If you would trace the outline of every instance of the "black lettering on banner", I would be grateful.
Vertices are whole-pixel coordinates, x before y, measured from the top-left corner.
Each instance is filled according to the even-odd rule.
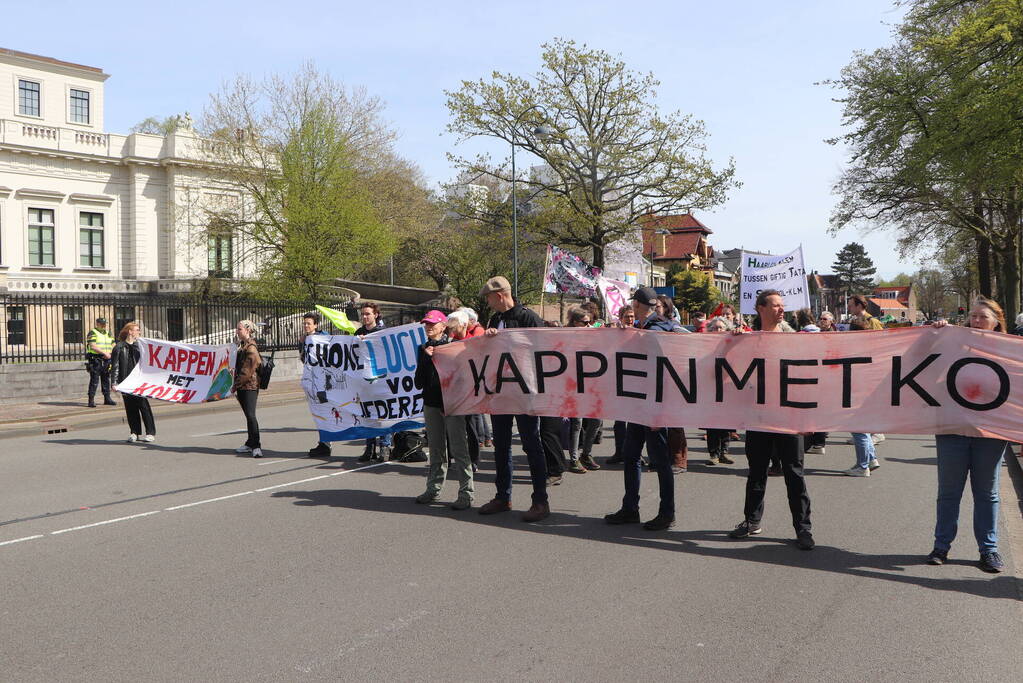
[[[481,366],[478,370],[473,359],[468,360],[474,383],[474,396],[478,397],[481,384],[486,395],[490,395],[495,393],[487,387],[484,374],[490,358],[489,354],[483,358]]]
[[[1010,380],[1006,370],[990,359],[980,358],[962,358],[955,361],[948,369],[946,382],[949,394],[955,402],[964,407],[978,411],[985,411],[994,409],[1002,405],[1007,400],[1010,390]],[[971,364],[983,365],[992,369],[998,377],[999,383],[999,390],[997,396],[989,402],[981,404],[970,401],[961,395],[956,384],[959,372],[965,367]]]
[[[561,352],[555,351],[536,351],[534,354],[534,362],[537,385],[537,393],[542,394],[545,392],[545,380],[563,374],[567,368],[567,358]],[[545,371],[543,361],[547,357],[558,358],[558,369],[551,371]]]
[[[384,380],[392,393],[397,394],[400,386],[401,378],[396,377],[394,378],[388,378]]]
[[[789,367],[818,366],[818,359],[802,359],[798,360],[788,359],[780,359],[780,406],[804,409],[809,409],[818,407],[818,402],[814,401],[810,402],[794,401],[789,399],[789,385],[818,385],[818,378],[789,377]]]
[[[584,384],[586,378],[595,378],[601,376],[606,372],[608,365],[606,357],[602,354],[598,352],[588,351],[577,351],[576,359],[577,393],[584,393]],[[586,372],[584,368],[584,358],[596,358],[599,362],[599,368],[592,372]]]
[[[755,371],[757,387],[757,404],[763,405],[766,400],[765,371],[765,358],[753,358],[741,379],[736,374],[726,358],[715,358],[716,403],[723,402],[724,389],[723,384],[723,375],[726,371],[738,391],[744,389]]]
[[[336,343],[329,346],[327,357],[327,362],[330,367],[336,368],[341,366],[343,361],[343,352],[341,344]]]
[[[924,390],[915,380],[915,376],[936,360],[941,354],[935,353],[929,355],[910,372],[905,377],[901,377],[902,361],[902,356],[892,356],[892,363],[891,406],[901,406],[901,388],[909,385],[929,406],[940,407],[940,403]]]
[[[852,365],[857,364],[868,364],[872,363],[872,357],[847,357],[849,358],[825,359],[820,362],[825,366],[834,365],[842,365],[842,407],[846,408],[851,407],[851,387]]]
[[[496,393],[501,393],[503,384],[506,383],[513,383],[518,384],[523,394],[531,394],[529,388],[517,366],[511,353],[509,352],[504,352],[500,355],[497,367],[495,389]],[[506,369],[512,373],[508,375],[503,374]]]
[[[696,358],[688,358],[689,386],[684,384],[670,361],[667,357],[659,356],[656,359],[656,379],[655,400],[661,403],[664,399],[664,377],[665,371],[670,375],[676,387],[686,402],[691,404],[696,402],[697,390]]]
[[[616,384],[617,396],[624,397],[636,398],[645,400],[648,397],[646,393],[628,391],[624,390],[624,376],[647,377],[648,373],[642,370],[630,370],[624,368],[624,361],[627,359],[646,361],[648,356],[644,354],[625,352],[618,352],[615,354],[616,360]]]
[[[411,402],[410,396],[399,396],[398,399],[398,417],[410,417],[409,409]]]

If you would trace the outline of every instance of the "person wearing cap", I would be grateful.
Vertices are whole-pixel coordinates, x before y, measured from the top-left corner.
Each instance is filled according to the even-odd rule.
[[[86,339],[86,367],[90,378],[88,388],[88,407],[95,407],[95,397],[97,389],[101,385],[105,405],[116,405],[111,396],[111,384],[110,380],[111,364],[111,356],[115,340],[109,334],[107,330],[107,320],[103,317],[98,317],[95,325],[89,332]]]
[[[522,445],[528,460],[533,489],[531,508],[521,517],[524,521],[533,522],[545,519],[550,513],[547,492],[547,470],[544,452],[539,435],[539,419],[535,416],[521,414],[517,415],[491,415],[495,456],[496,476],[496,494],[494,499],[480,507],[479,512],[485,515],[511,510],[512,472],[511,435],[513,422],[516,424]],[[524,307],[514,300],[508,280],[500,275],[488,280],[480,292],[480,297],[486,299],[488,305],[494,312],[489,321],[485,336],[493,336],[503,329],[544,327],[544,322],[536,313]]]
[[[657,472],[660,497],[658,514],[644,524],[644,528],[652,531],[668,529],[675,524],[674,485],[674,474],[668,452],[668,435],[666,427],[656,427],[630,422],[626,425],[624,449],[624,478],[625,492],[621,509],[604,517],[608,524],[616,525],[640,522],[639,505],[640,497],[639,493],[641,470],[640,457],[645,445],[651,468]],[[656,291],[650,287],[641,287],[631,296],[639,329],[671,332],[670,322],[656,313],[655,306],[658,302]]]
[[[465,415],[446,415],[444,411],[441,381],[432,360],[435,347],[450,343],[451,339],[446,334],[447,316],[438,310],[430,310],[421,321],[425,327],[427,340],[419,349],[415,374],[415,386],[422,391],[427,438],[429,449],[429,467],[425,492],[416,497],[415,502],[421,504],[434,503],[438,498],[446,478],[449,457],[448,450],[459,482],[458,497],[450,508],[463,511],[471,506],[474,494],[472,465],[470,460],[467,442],[466,419]]]

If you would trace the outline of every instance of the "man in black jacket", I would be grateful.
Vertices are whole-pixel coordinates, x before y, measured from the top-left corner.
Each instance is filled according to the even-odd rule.
[[[535,416],[521,414],[517,415],[492,415],[493,436],[495,455],[497,492],[495,498],[479,508],[480,514],[493,514],[511,510],[512,472],[511,435],[513,422],[517,425],[521,442],[527,456],[533,488],[531,508],[521,517],[524,521],[533,522],[543,520],[550,515],[547,492],[547,471],[544,453],[539,434],[539,419]],[[513,298],[510,285],[506,278],[499,276],[488,279],[479,295],[486,298],[488,305],[495,313],[490,319],[486,335],[493,336],[503,329],[531,327],[543,327],[543,321],[535,312],[520,305]]]
[[[625,493],[620,511],[605,516],[606,523],[615,525],[639,522],[639,494],[641,469],[640,457],[645,444],[652,469],[656,470],[658,476],[660,499],[658,514],[643,525],[645,529],[654,531],[668,529],[675,524],[674,475],[668,453],[667,427],[655,427],[629,422],[626,426],[626,433],[624,447],[624,475]],[[657,300],[657,292],[649,287],[641,287],[632,296],[638,328],[648,330],[671,331],[671,322],[655,312],[654,305]]]

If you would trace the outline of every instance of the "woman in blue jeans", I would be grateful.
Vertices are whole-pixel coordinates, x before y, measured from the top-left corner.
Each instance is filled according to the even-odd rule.
[[[983,571],[993,573],[1001,572],[1005,565],[998,552],[997,524],[999,501],[999,481],[1001,464],[1009,442],[999,439],[953,435],[936,435],[938,485],[934,547],[927,559],[929,565],[945,564],[951,544],[957,533],[960,504],[964,492],[966,480],[969,475],[974,504],[973,527],[980,555],[979,566]],[[968,327],[1005,333],[1007,329],[1003,311],[997,302],[979,296],[971,308]],[[946,321],[936,321],[935,328],[947,325]]]

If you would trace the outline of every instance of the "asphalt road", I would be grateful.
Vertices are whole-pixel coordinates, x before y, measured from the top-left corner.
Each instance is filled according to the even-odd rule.
[[[1018,503],[1010,486],[1003,486],[1002,538],[1009,571],[993,577],[976,569],[968,493],[951,564],[935,568],[922,563],[931,546],[935,484],[933,439],[895,436],[878,447],[883,466],[869,480],[839,475],[854,459],[845,434],[833,435],[826,456],[807,456],[817,550],[805,553],[794,547],[782,481],[770,480],[763,536],[737,542],[725,535],[741,518],[745,466],[703,468],[703,442],[692,437],[691,471],[678,477],[679,526],[664,533],[604,525],[601,516],[618,508],[623,485],[619,469],[572,475],[550,493],[554,514],[542,524],[523,524],[517,513],[529,506],[525,464],[517,459],[515,513],[489,517],[411,502],[424,488],[424,465],[386,464],[357,469],[358,446],[337,446],[329,463],[300,457],[316,441],[303,406],[269,408],[261,413],[266,459],[235,456],[244,424],[240,412],[163,419],[155,444],[126,444],[122,425],[0,441],[0,679],[6,681],[635,680],[786,681],[1018,681],[1023,667],[1023,622],[1018,546]],[[493,463],[486,455],[477,482],[477,504],[493,496]],[[656,477],[643,475],[643,517],[654,516]],[[444,499],[455,499],[455,484],[449,483]],[[610,455],[609,438],[597,455]]]

